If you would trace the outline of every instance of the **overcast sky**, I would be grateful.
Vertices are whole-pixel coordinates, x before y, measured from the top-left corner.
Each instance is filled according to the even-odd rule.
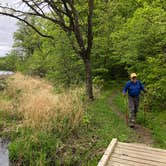
[[[13,35],[14,33],[17,29],[17,24],[16,26],[17,20],[18,19],[13,19],[13,18],[1,15],[0,16],[0,57],[7,55],[5,54],[9,52],[10,52],[13,44]],[[0,4],[2,4],[2,6],[6,6],[7,3],[10,7],[14,7],[15,9],[24,10],[22,11],[28,10],[27,4],[26,6],[21,0],[0,0]]]
[[[11,50],[13,42],[13,34],[16,30],[17,28],[16,24],[16,20],[9,17],[4,16],[0,15],[0,56],[3,56]]]
[[[11,48],[12,48],[13,40],[13,33],[16,31],[17,27],[16,22],[18,21],[15,19],[13,19],[9,17],[0,15],[0,57],[5,56],[6,53],[10,52]],[[13,3],[13,0],[0,0],[0,3],[4,4],[5,3],[11,4],[12,5],[18,3],[19,0],[15,0]]]

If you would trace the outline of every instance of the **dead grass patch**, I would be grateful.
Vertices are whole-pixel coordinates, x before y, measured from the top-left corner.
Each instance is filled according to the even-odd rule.
[[[17,113],[22,115],[23,118],[22,123],[27,127],[31,127],[39,129],[50,130],[56,129],[59,130],[64,130],[64,122],[66,127],[71,129],[78,125],[82,119],[84,113],[85,107],[81,98],[84,92],[84,89],[78,88],[74,90],[70,90],[66,92],[59,94],[54,93],[54,89],[52,85],[44,80],[23,75],[21,73],[17,73],[9,78],[7,82],[7,87],[6,92],[10,97],[12,101],[12,108],[10,103],[2,106],[2,109],[6,108],[6,110],[11,111],[11,108]]]

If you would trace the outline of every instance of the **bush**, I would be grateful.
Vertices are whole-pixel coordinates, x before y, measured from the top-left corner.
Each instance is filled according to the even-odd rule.
[[[165,100],[166,98],[166,74],[165,76],[166,70],[166,63],[164,63],[165,61],[166,60],[164,55],[159,55],[156,57],[149,57],[147,60],[147,66],[140,75],[142,78],[143,82],[145,82],[147,86],[148,92],[148,99],[151,106],[160,107],[158,108],[164,109],[166,106]]]

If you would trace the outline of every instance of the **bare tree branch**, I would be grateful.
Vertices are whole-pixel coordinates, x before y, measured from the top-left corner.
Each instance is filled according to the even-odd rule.
[[[80,54],[85,51],[85,44],[83,39],[83,35],[82,35],[78,19],[78,14],[76,10],[74,5],[74,1],[70,0],[69,2],[68,0],[68,3],[70,6],[73,17],[73,29],[75,36],[80,48],[80,52],[81,50]],[[65,0],[64,1],[65,3]]]
[[[69,9],[66,1],[64,0],[62,0],[63,3],[67,14],[69,18],[70,22],[70,26],[74,31],[74,27],[73,29],[74,25],[73,27],[74,24],[74,21],[71,10]]]
[[[5,16],[7,13],[11,16],[12,14],[13,16],[13,18],[24,16],[29,16],[27,15],[32,16],[34,16],[39,17],[43,19],[46,19],[52,22],[57,25],[57,24],[62,28],[63,28],[64,31],[69,31],[72,29],[66,25],[65,24],[64,20],[57,20],[55,17],[53,18],[47,15],[43,15],[37,12],[38,13],[34,12],[35,13],[23,11],[17,10],[16,9],[2,6],[0,6],[1,9],[6,10],[8,11],[2,12],[0,13],[3,14],[3,12]]]
[[[34,26],[30,23],[24,19],[9,13],[6,13],[0,12],[0,14],[12,17],[13,18],[15,18],[25,23],[38,33],[40,36],[45,37],[52,39],[54,39],[54,37],[52,36],[46,35],[41,32]]]
[[[67,13],[61,9],[57,7],[57,4],[56,6],[55,1],[51,0],[44,0],[48,5],[49,6],[51,7],[54,12],[59,14],[63,14],[67,16]],[[61,3],[61,5],[62,5],[62,4]]]
[[[28,1],[24,0],[22,0],[29,8],[37,14],[40,15],[40,13],[31,5],[30,4]]]
[[[42,2],[41,1],[38,5],[34,0],[32,0],[34,4],[37,8],[38,10],[39,8],[39,11],[43,14],[41,15],[45,15],[44,11],[43,10],[42,8],[43,8],[46,6],[44,4],[44,7],[43,5],[41,9],[40,6],[44,3]]]

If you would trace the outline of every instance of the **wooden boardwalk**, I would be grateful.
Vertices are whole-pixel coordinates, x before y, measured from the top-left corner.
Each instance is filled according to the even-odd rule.
[[[113,139],[108,147],[105,152],[102,158],[98,164],[98,166],[166,166],[166,150],[159,149],[155,148],[152,148],[142,144],[130,143],[126,143],[118,142],[117,139]]]

